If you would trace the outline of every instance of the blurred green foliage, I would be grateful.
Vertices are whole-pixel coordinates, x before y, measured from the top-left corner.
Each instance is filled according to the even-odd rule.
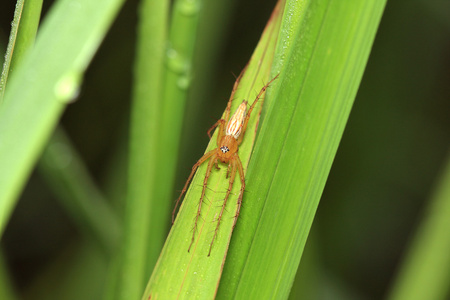
[[[445,1],[423,1],[412,2],[388,1],[360,89],[325,189],[298,276],[307,271],[309,259],[319,262],[320,269],[315,274],[325,282],[317,290],[317,299],[324,299],[331,293],[344,299],[380,298],[387,294],[406,247],[420,221],[448,153],[450,130],[449,106],[450,86],[449,60],[450,5]],[[98,184],[117,199],[123,199],[118,194],[123,193],[124,183],[111,173],[111,164],[120,164],[126,153],[123,148],[128,130],[127,125],[130,105],[133,59],[135,51],[135,38],[137,1],[127,1],[116,21],[88,69],[77,101],[69,106],[61,121]],[[12,275],[16,291],[35,300],[47,294],[37,287],[56,278],[50,271],[78,260],[85,266],[91,266],[100,277],[108,272],[106,264],[94,258],[98,252],[74,251],[82,246],[80,235],[39,174],[33,174],[17,206],[1,241],[7,266]],[[224,39],[217,41],[218,51],[213,61],[216,72],[210,75],[203,91],[197,91],[195,79],[193,96],[201,98],[195,106],[187,107],[182,144],[184,150],[180,156],[176,188],[180,189],[192,165],[205,148],[207,141],[206,131],[222,112],[234,78],[230,73],[238,73],[248,60],[273,7],[272,1],[252,1],[237,2],[231,9],[230,19],[225,22]],[[2,51],[6,44],[14,8],[13,0],[0,3],[0,45]],[[86,284],[86,298],[99,296],[104,278],[97,278],[95,288]],[[43,17],[52,1],[44,1]],[[118,200],[114,203],[120,208],[123,204]]]

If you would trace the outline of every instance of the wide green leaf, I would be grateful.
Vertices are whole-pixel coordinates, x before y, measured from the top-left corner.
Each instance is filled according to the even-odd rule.
[[[202,203],[200,218],[198,219],[197,228],[193,230],[195,217],[199,207],[208,160],[200,166],[187,192],[178,216],[168,237],[160,257],[145,292],[143,299],[151,297],[167,299],[177,298],[184,299],[212,299],[216,293],[227,252],[233,226],[241,184],[239,174],[237,174],[221,220],[217,235],[214,240],[215,230],[229,184],[227,176],[228,166],[223,164],[219,164],[220,170],[213,169],[208,180],[206,193]],[[276,9],[240,81],[232,102],[231,115],[245,98],[251,105],[257,95],[268,81],[280,23],[281,10]],[[242,143],[239,147],[239,156],[246,171],[256,135],[256,129],[262,104],[260,100],[253,111]],[[205,153],[216,149],[217,132],[212,138]],[[269,88],[276,85],[276,80]]]
[[[0,174],[0,232],[2,232],[14,206],[17,197],[34,164],[67,103],[75,97],[79,88],[82,75],[120,7],[122,0],[102,0],[98,1],[82,0],[75,3],[69,0],[61,0],[55,4],[42,26],[34,48],[23,60],[9,80],[0,114],[0,164],[4,170],[10,170]]]
[[[287,298],[290,290],[315,213],[357,91],[383,10],[385,2],[376,0],[360,2],[317,0],[305,1],[287,1],[274,66],[280,77],[276,87],[268,92],[269,97],[276,100],[267,104],[260,131],[249,167],[247,179],[248,183],[241,216],[232,239],[229,253],[218,295],[222,299],[273,299]]]

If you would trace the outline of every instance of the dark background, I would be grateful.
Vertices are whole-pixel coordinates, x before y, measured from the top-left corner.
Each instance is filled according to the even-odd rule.
[[[311,236],[322,268],[360,298],[377,299],[385,295],[408,243],[419,223],[448,156],[450,131],[449,105],[450,93],[450,6],[448,1],[388,1],[365,73],[314,222]],[[61,121],[99,186],[106,187],[113,183],[109,175],[116,157],[126,149],[137,19],[137,1],[127,1],[120,14],[86,73],[78,100],[68,107]],[[215,47],[215,55],[211,60],[214,66],[212,73],[203,74],[201,64],[194,72],[194,85],[191,96],[201,100],[187,106],[182,143],[184,151],[180,156],[179,169],[176,188],[180,188],[191,166],[206,147],[207,140],[206,131],[220,115],[224,108],[234,79],[231,73],[239,73],[248,60],[273,7],[273,1],[236,1],[220,32],[215,32],[217,39],[205,44],[204,48]],[[80,239],[80,235],[38,172],[34,172],[18,204],[1,242],[3,252],[18,290],[25,290],[71,245]],[[14,0],[0,3],[0,49],[5,50],[13,15]],[[53,1],[44,1],[43,17],[51,5]],[[204,37],[210,35],[205,28]]]

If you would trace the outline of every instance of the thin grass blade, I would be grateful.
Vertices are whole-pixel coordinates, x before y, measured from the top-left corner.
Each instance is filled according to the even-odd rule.
[[[7,264],[5,260],[4,254],[2,250],[0,253],[0,299],[9,300],[11,300],[18,299],[13,288],[12,280],[11,280]]]
[[[78,154],[75,150],[65,133],[61,128],[57,128],[44,150],[41,158],[38,164],[39,170],[68,213],[83,232],[94,241],[99,244],[103,251],[108,256],[115,252],[119,243],[121,228],[118,218],[92,179]]]
[[[449,155],[438,185],[429,204],[428,210],[408,250],[403,263],[399,271],[388,299],[394,300],[435,299],[445,299],[449,296],[450,290],[450,236],[448,232],[450,225],[450,157]]]
[[[18,64],[23,58],[25,54],[30,48],[34,42],[39,22],[42,5],[43,0],[18,0],[16,6],[12,23],[10,35],[0,80],[0,104],[2,103],[8,78]]]
[[[167,186],[159,187],[154,184],[159,174],[159,170],[156,166],[161,158],[158,150],[161,145],[161,117],[163,109],[166,48],[168,33],[168,22],[170,1],[152,1],[144,0],[139,8],[139,23],[136,60],[134,66],[135,80],[133,90],[133,100],[131,116],[131,120],[125,213],[125,219],[122,250],[116,264],[114,275],[115,279],[109,282],[107,299],[137,299],[141,296],[146,280],[155,264],[166,235],[165,218],[168,214],[169,201],[164,201],[152,195],[157,188],[170,188]]]

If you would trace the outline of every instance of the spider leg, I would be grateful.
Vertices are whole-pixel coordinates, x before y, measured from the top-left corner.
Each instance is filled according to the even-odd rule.
[[[236,226],[237,220],[239,216],[242,202],[243,195],[245,187],[245,177],[243,168],[242,164],[238,155],[236,154],[235,156],[237,168],[238,169],[241,182],[241,187],[240,192],[237,203],[237,207],[236,214],[234,218],[234,221],[233,228]]]
[[[228,166],[226,176],[226,178],[229,178],[231,173],[233,170],[232,168],[235,167],[231,165],[231,162]]]
[[[235,178],[236,172],[236,161],[234,156],[230,161],[228,169],[230,169],[230,165],[231,167],[231,176],[229,182],[229,186],[226,193],[222,206],[221,210],[217,219],[217,224],[214,233],[214,235],[210,244],[210,247],[208,255],[209,257],[210,255],[213,243],[217,235],[219,227],[226,204],[232,189]]]
[[[195,234],[200,216],[201,212],[201,208],[205,194],[207,186],[207,182],[209,178],[212,168],[214,165],[217,158],[218,157],[214,156],[209,161],[204,180],[203,185],[203,187],[201,197],[198,206],[197,215],[196,215],[193,229],[193,233],[190,245],[189,244],[188,252],[189,252],[195,238]],[[212,151],[218,151],[216,150],[218,149],[214,150]]]
[[[240,145],[243,139],[247,126],[249,120],[252,112],[254,108],[258,101],[269,86],[277,77],[278,79],[279,74],[277,74],[274,78],[267,83],[260,91],[255,100],[250,107],[245,117],[243,126],[242,131],[238,139],[238,145]]]
[[[224,118],[225,122],[228,122],[229,120],[231,108],[231,104],[233,100],[234,96],[235,93],[238,87],[240,81],[247,67],[246,65],[244,68],[236,79],[236,80],[233,86],[232,92],[229,99],[226,110],[225,109],[225,114]],[[225,127],[224,129],[224,134],[225,132]]]
[[[212,156],[217,152],[217,149],[210,151],[203,155],[192,168],[192,170],[182,190],[180,195],[177,200],[172,214],[172,224],[174,223],[176,210],[179,203],[183,195],[186,191],[192,178],[195,173],[195,172],[200,165]]]
[[[217,139],[217,143],[218,145],[223,135],[224,131],[221,127],[225,125],[225,121],[224,119],[220,119],[206,132],[211,140],[211,131],[218,126],[219,126],[219,130]]]

